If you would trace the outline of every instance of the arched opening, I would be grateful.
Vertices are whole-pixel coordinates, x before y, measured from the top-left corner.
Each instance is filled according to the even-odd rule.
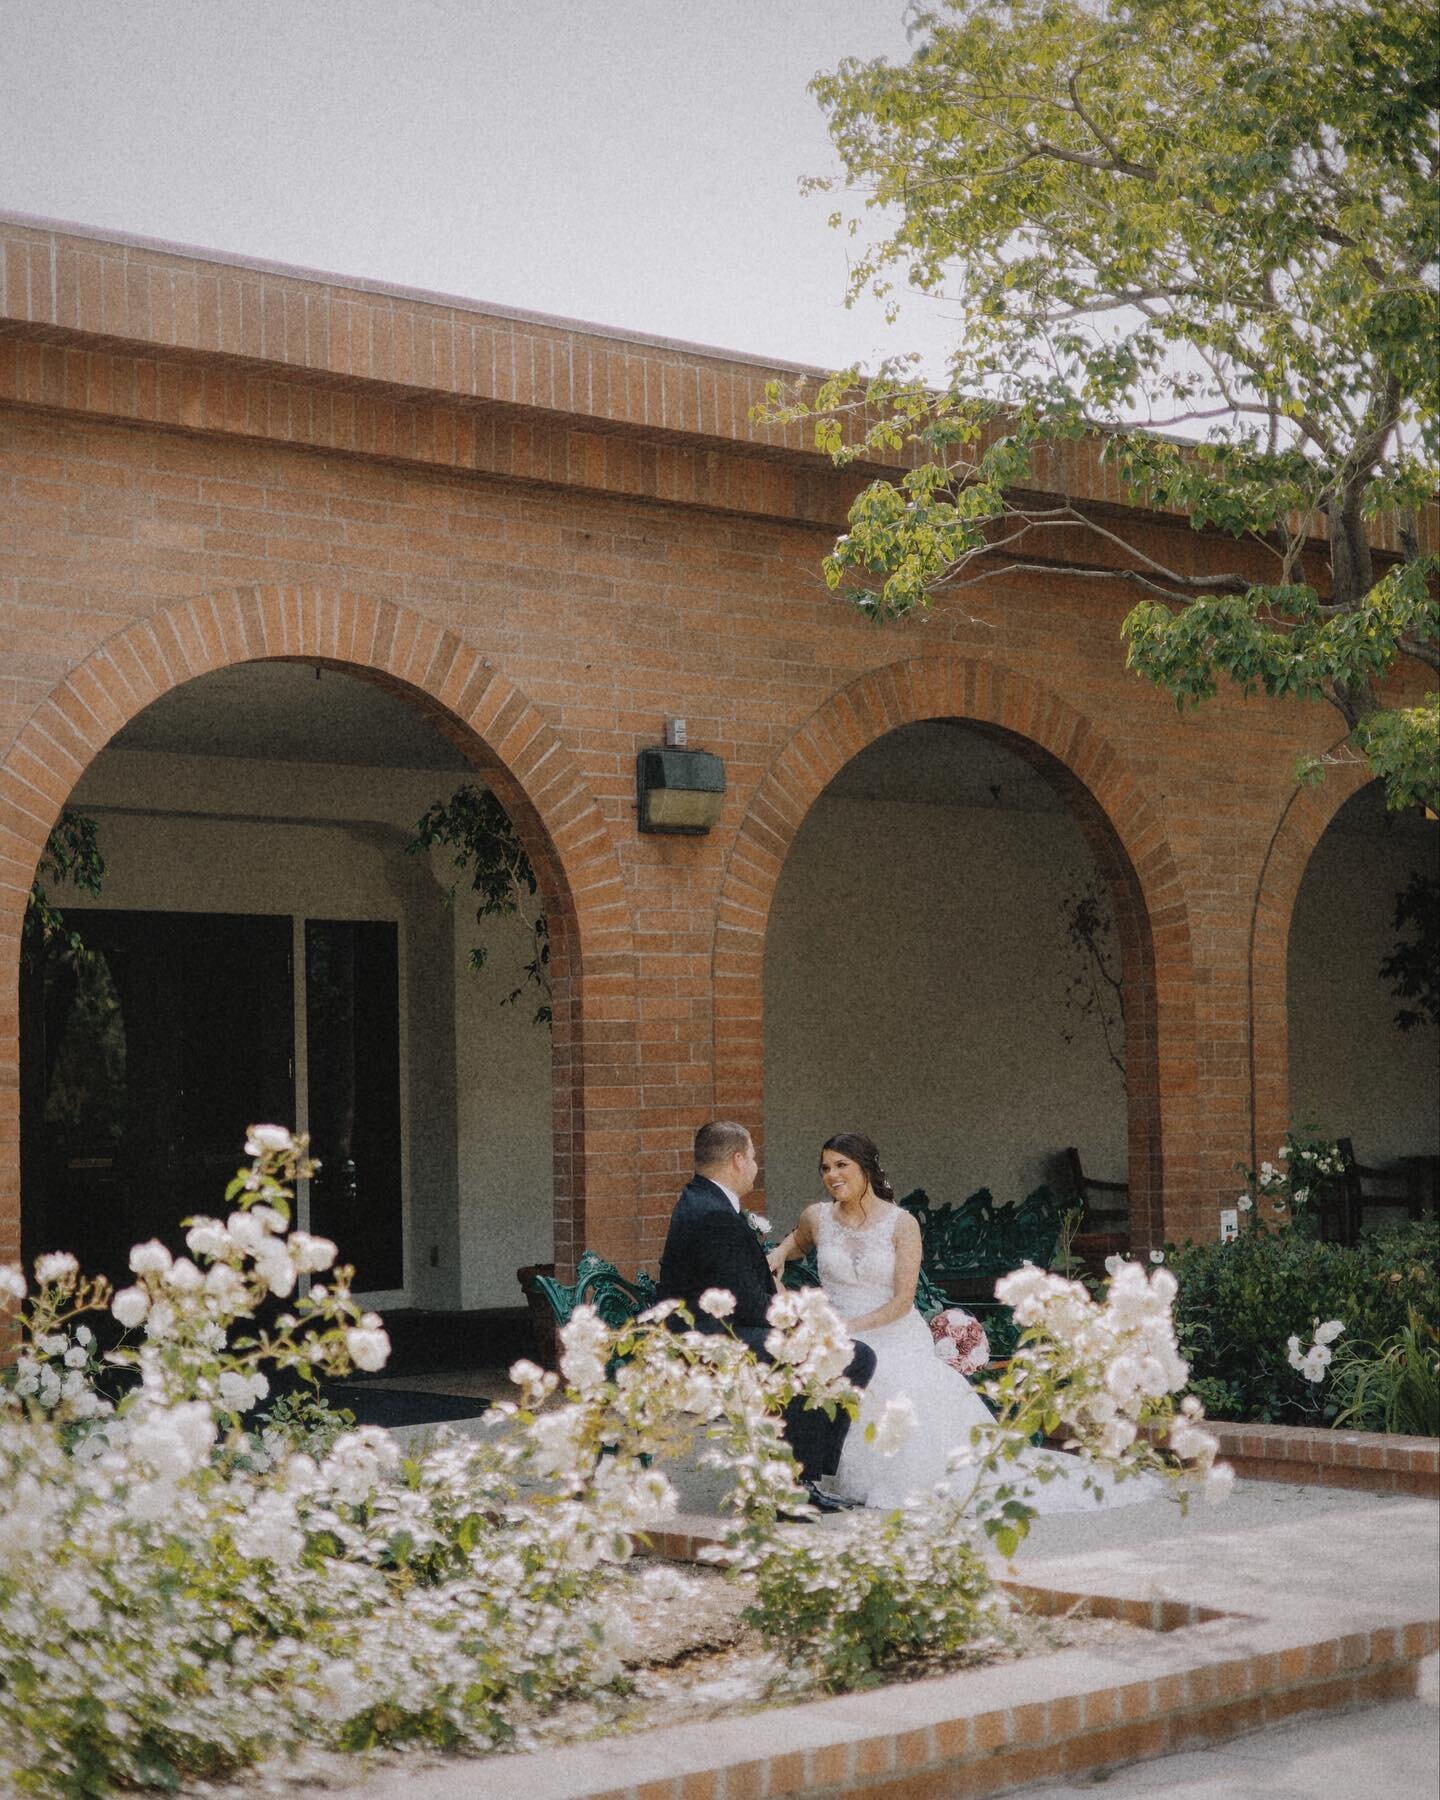
[[[786,850],[766,930],[764,1040],[767,1198],[779,1223],[814,1196],[817,1145],[832,1131],[857,1128],[877,1138],[900,1193],[921,1186],[936,1205],[988,1187],[999,1204],[1018,1202],[1043,1182],[1059,1195],[1070,1192],[1069,1148],[1078,1148],[1086,1175],[1131,1184],[1131,1241],[1143,1245],[1157,1235],[1159,1147],[1153,952],[1140,882],[1113,828],[1089,791],[1055,756],[1021,733],[973,720],[931,717],[891,729],[844,762],[807,809]]]
[[[524,1316],[516,1268],[557,1260],[557,1171],[573,1154],[568,1111],[557,1129],[553,1064],[573,1061],[574,937],[553,851],[532,815],[524,824],[557,942],[558,1037],[533,1017],[542,997],[523,971],[534,950],[527,921],[507,916],[477,923],[465,875],[451,907],[449,852],[413,848],[421,815],[465,786],[493,785],[512,804],[515,792],[473,731],[422,692],[361,667],[316,659],[236,661],[169,688],[135,713],[85,766],[65,805],[94,823],[106,869],[99,894],[52,890],[84,953],[28,957],[21,978],[21,1231],[24,1253],[72,1248],[87,1269],[122,1277],[129,1244],[152,1235],[171,1238],[182,1215],[220,1210],[246,1124],[268,1116],[309,1131],[323,1169],[299,1194],[300,1222],[333,1237],[356,1268],[356,1288],[392,1314],[410,1309],[454,1322],[428,1345],[435,1358],[507,1355]],[[469,966],[477,940],[489,951],[481,970]]]
[[[1436,1025],[1417,996],[1406,997],[1381,967],[1405,944],[1417,945],[1423,936],[1422,916],[1429,912],[1429,942],[1434,943],[1435,882],[1440,878],[1440,827],[1418,810],[1387,812],[1380,783],[1360,787],[1337,809],[1307,860],[1290,917],[1286,975],[1289,1052],[1289,1118],[1295,1126],[1350,1140],[1361,1165],[1394,1172],[1398,1192],[1408,1173],[1433,1198],[1435,1160],[1440,1153],[1440,1051]],[[1410,924],[1397,926],[1397,901],[1410,894]],[[1411,1015],[1408,1029],[1397,1023],[1397,1013]],[[1401,958],[1418,969],[1417,955]]]

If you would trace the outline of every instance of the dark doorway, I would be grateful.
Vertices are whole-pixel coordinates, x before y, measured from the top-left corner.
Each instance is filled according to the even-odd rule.
[[[294,1120],[292,926],[289,917],[66,909],[86,952],[27,972],[22,988],[22,1247],[27,1260],[49,1249],[73,1251],[85,1271],[128,1282],[128,1248],[153,1236],[177,1247],[184,1216],[223,1213],[225,1186],[242,1162],[246,1126]]]
[[[322,1164],[310,1187],[310,1229],[337,1242],[343,1263],[354,1263],[356,1292],[396,1290],[404,1285],[399,1038],[398,930],[393,922],[305,921],[308,1106],[311,1148]]]

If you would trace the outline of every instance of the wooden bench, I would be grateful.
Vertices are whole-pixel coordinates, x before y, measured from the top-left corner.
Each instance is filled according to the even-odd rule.
[[[1340,1153],[1340,1175],[1316,1181],[1315,1210],[1321,1237],[1338,1244],[1357,1244],[1366,1225],[1381,1225],[1422,1218],[1427,1200],[1426,1167],[1433,1171],[1433,1163],[1422,1157],[1409,1157],[1394,1168],[1380,1169],[1357,1160],[1351,1138],[1337,1138],[1334,1145]],[[1379,1215],[1372,1221],[1366,1221],[1366,1211]]]
[[[1064,1166],[1072,1197],[1083,1213],[1081,1233],[1123,1236],[1129,1242],[1129,1182],[1097,1178],[1085,1171],[1078,1147],[1070,1146],[1064,1152]]]

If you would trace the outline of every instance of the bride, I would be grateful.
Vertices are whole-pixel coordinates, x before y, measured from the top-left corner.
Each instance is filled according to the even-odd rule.
[[[828,1485],[833,1494],[867,1506],[888,1509],[927,1493],[946,1476],[949,1454],[971,1444],[972,1428],[992,1422],[991,1410],[961,1374],[937,1357],[930,1329],[913,1302],[921,1261],[921,1234],[916,1220],[896,1203],[873,1141],[857,1132],[829,1137],[821,1151],[820,1174],[830,1201],[812,1204],[768,1258],[778,1280],[786,1262],[815,1248],[822,1288],[854,1337],[870,1345],[877,1357],[876,1372],[862,1396],[858,1427],[847,1434],[839,1466]],[[1100,1502],[1102,1489],[1112,1504],[1150,1498],[1153,1490],[1146,1480],[1111,1483],[1091,1464],[1069,1454],[1032,1452],[1010,1467],[1005,1480],[1035,1473],[1042,1462],[1050,1466],[1050,1476],[1026,1498],[1042,1512],[1087,1510]],[[886,1454],[866,1437],[865,1427],[879,1419],[890,1399],[907,1398],[915,1410],[916,1426],[896,1454]]]

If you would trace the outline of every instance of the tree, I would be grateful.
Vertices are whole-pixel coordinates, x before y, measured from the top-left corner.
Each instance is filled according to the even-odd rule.
[[[943,388],[919,380],[913,358],[892,358],[871,378],[843,370],[812,394],[772,388],[768,417],[814,419],[818,443],[844,461],[900,452],[916,465],[861,492],[825,568],[828,581],[876,619],[901,617],[947,591],[1064,561],[1070,574],[1133,584],[1143,595],[1124,623],[1129,665],[1189,706],[1214,695],[1223,675],[1246,691],[1327,700],[1345,720],[1344,758],[1366,757],[1393,805],[1440,802],[1440,702],[1387,706],[1381,684],[1402,660],[1440,669],[1439,557],[1421,546],[1417,515],[1432,500],[1440,471],[1437,146],[1440,44],[1429,9],[1398,0],[1258,0],[947,0],[911,12],[914,53],[905,65],[850,60],[813,82],[851,189],[863,191],[887,232],[853,264],[852,290],[891,291],[894,277],[959,307],[959,330]],[[1043,492],[1043,447],[1088,437],[1137,505],[1172,510],[1246,544],[1233,569],[1198,573],[1158,562],[1124,528]],[[1373,530],[1381,518],[1398,522],[1399,558],[1376,559]]]

